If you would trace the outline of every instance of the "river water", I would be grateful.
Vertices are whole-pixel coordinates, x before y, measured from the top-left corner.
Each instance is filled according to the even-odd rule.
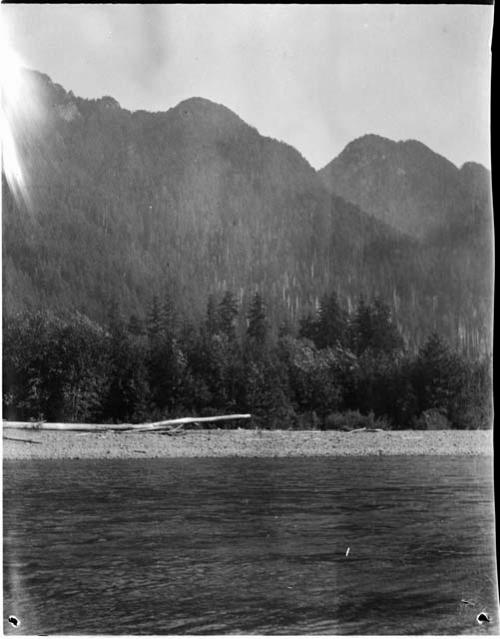
[[[13,614],[21,623],[16,627],[4,620],[4,633],[19,634],[493,634],[499,631],[494,553],[494,519],[491,463],[487,457],[379,457],[353,458],[102,460],[4,462],[4,619]],[[475,618],[483,611],[492,621],[481,626]]]

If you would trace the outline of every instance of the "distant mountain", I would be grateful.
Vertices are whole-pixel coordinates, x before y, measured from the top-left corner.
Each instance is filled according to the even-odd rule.
[[[492,238],[476,229],[465,239],[460,224],[456,225],[451,245],[447,231],[461,209],[457,192],[476,202],[476,217],[489,221],[488,200],[483,197],[488,178],[477,165],[464,165],[462,172],[418,143],[403,143],[405,164],[391,157],[399,143],[370,139],[368,156],[356,141],[333,162],[336,176],[342,167],[357,166],[344,181],[350,189],[328,183],[324,169],[319,175],[293,147],[261,135],[224,106],[197,97],[185,101],[164,113],[128,112],[110,97],[89,101],[75,96],[39,72],[26,72],[26,81],[31,87],[37,117],[16,120],[21,163],[26,169],[29,202],[23,203],[3,180],[3,312],[43,307],[58,312],[79,311],[101,322],[111,302],[116,302],[123,314],[144,315],[152,294],[168,297],[184,317],[201,316],[209,294],[233,290],[245,308],[256,288],[263,292],[275,327],[284,318],[296,321],[316,304],[321,295],[334,289],[345,304],[353,306],[360,297],[382,296],[391,306],[409,344],[418,344],[434,328],[474,349],[488,347],[490,305],[488,249],[479,256],[474,251]],[[369,204],[374,184],[388,182],[378,160],[383,145],[386,165],[407,171],[410,189],[394,188],[395,202],[408,200],[408,223],[393,224],[402,207],[392,202],[387,216]],[[430,236],[423,243],[414,217],[425,208]],[[426,206],[441,193],[444,209],[429,215]],[[427,177],[426,161],[444,177],[433,180]],[[377,206],[382,207],[383,196],[379,192]],[[379,167],[371,175],[369,166]]]
[[[329,190],[356,204],[370,214],[399,230],[416,237],[423,237],[429,232],[444,225],[453,224],[458,217],[468,214],[470,206],[471,187],[488,191],[489,173],[482,165],[468,163],[460,170],[448,160],[432,151],[422,143],[414,140],[396,142],[376,135],[365,135],[347,145],[341,153],[320,171],[323,182]]]

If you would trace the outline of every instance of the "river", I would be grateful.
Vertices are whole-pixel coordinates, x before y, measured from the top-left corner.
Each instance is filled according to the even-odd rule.
[[[371,457],[262,459],[227,458],[211,459],[4,461],[4,617],[16,616],[18,627],[4,620],[4,633],[12,634],[495,634],[498,630],[498,602],[495,570],[492,471],[488,457]],[[491,623],[478,624],[476,615],[485,611]]]

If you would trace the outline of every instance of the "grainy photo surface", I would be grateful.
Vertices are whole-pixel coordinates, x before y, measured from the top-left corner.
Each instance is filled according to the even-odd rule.
[[[493,492],[492,391],[493,225],[489,121],[492,5],[12,5],[0,6],[2,113],[3,633],[9,635],[490,635],[499,634]]]

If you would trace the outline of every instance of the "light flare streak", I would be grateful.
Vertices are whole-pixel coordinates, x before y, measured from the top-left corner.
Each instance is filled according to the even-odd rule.
[[[14,50],[10,47],[4,33],[0,33],[0,79],[1,97],[0,120],[0,137],[2,145],[2,173],[13,195],[19,204],[21,200],[29,206],[28,172],[24,159],[23,142],[29,139],[29,129],[36,123],[37,115],[37,103],[33,85],[21,60]]]

